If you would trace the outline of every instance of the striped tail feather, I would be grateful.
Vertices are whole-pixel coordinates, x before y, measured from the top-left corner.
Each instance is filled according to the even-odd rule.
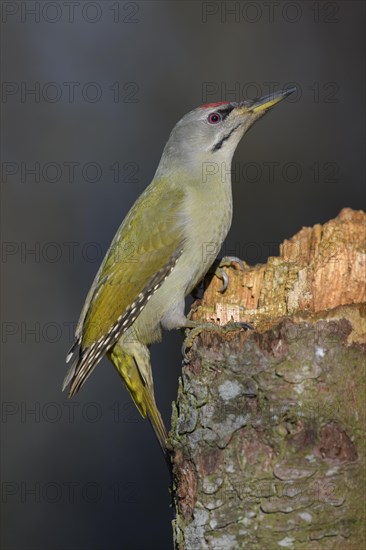
[[[139,365],[137,357],[139,356],[138,350],[139,345],[134,349],[130,346],[128,350],[124,348],[118,343],[108,352],[108,356],[122,379],[132,398],[136,406],[143,418],[148,418],[151,424],[163,452],[166,456],[166,443],[168,435],[161,416],[156,404],[152,385],[142,373],[144,369],[150,369],[150,364]]]
[[[168,438],[168,434],[166,430],[165,426],[159,411],[156,405],[154,397],[152,393],[146,385],[145,387],[145,399],[147,411],[147,416],[157,438],[162,450],[165,456],[167,451],[166,444]]]

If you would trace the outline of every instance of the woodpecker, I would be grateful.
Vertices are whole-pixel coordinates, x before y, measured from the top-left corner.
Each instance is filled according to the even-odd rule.
[[[162,338],[162,329],[176,329],[194,326],[185,315],[185,297],[190,294],[211,267],[231,226],[232,216],[232,199],[231,180],[228,176],[234,151],[242,137],[254,123],[276,104],[293,92],[295,87],[253,100],[204,104],[186,114],[174,127],[166,144],[154,178],[132,207],[119,228],[89,290],[75,333],[75,341],[66,359],[71,363],[62,388],[69,386],[69,397],[76,394],[105,354],[110,359],[126,386],[141,415],[149,418],[162,449],[166,449],[167,432],[155,401],[149,346]],[[226,172],[223,178],[222,166]]]

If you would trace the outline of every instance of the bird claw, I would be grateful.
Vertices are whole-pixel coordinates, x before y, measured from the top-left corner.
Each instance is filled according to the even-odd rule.
[[[245,268],[243,262],[240,258],[233,256],[224,256],[220,261],[214,272],[215,275],[223,281],[223,285],[219,292],[224,293],[228,287],[229,282],[229,278],[228,274],[224,271],[223,267],[234,267],[238,264],[243,272]]]
[[[239,258],[235,256],[225,256],[220,260],[219,265],[219,267],[235,267],[235,264],[239,264],[240,267],[243,272],[245,268],[243,261]]]
[[[184,361],[187,362],[188,360],[187,350],[188,350],[192,347],[194,339],[202,332],[208,330],[206,331],[228,332],[240,329],[250,330],[254,330],[254,328],[251,324],[244,322],[230,322],[225,325],[218,325],[214,323],[197,321],[193,321],[189,320],[186,329],[186,335],[181,349]]]
[[[250,323],[242,322],[230,322],[223,326],[223,328],[227,331],[228,331],[240,329],[251,330],[255,330],[255,328]]]
[[[229,277],[222,267],[217,267],[216,272],[215,270],[215,275],[223,281],[223,285],[221,289],[219,289],[220,294],[221,293],[224,293],[226,290],[228,286],[229,282]]]
[[[182,351],[183,358],[185,362],[188,360],[187,351],[192,347],[194,339],[202,332],[205,330],[219,330],[220,326],[213,323],[197,321],[188,320],[188,322],[186,326],[185,337],[182,347],[181,351]]]

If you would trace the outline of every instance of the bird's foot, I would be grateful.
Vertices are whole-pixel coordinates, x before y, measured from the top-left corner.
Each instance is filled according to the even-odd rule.
[[[213,266],[213,271],[215,275],[223,281],[223,285],[219,292],[224,293],[228,286],[229,280],[229,276],[223,268],[228,267],[234,266],[233,267],[239,266],[243,272],[245,268],[243,262],[240,258],[233,256],[225,256],[219,260],[217,264],[216,261]]]
[[[254,328],[251,324],[243,322],[230,322],[225,325],[218,325],[214,323],[190,320],[188,319],[185,326],[186,330],[185,339],[182,346],[182,353],[184,360],[187,360],[187,351],[192,347],[194,339],[201,333],[204,331],[227,332],[243,329],[247,330],[249,329],[254,330]]]

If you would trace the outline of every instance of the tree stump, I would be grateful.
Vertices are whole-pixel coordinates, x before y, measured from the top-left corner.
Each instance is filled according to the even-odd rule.
[[[224,294],[219,293],[222,282],[214,276],[205,291],[202,301],[194,305],[194,318],[224,325],[232,320],[252,323],[256,330],[204,331],[194,341],[182,373],[177,400],[174,406],[170,438],[174,476],[173,495],[176,507],[176,518],[173,523],[175,545],[178,550],[225,549],[269,550],[285,548],[298,550],[349,549],[359,550],[365,547],[365,394],[366,292],[365,213],[346,208],[334,219],[324,224],[304,229],[281,245],[279,257],[271,257],[265,265],[246,266],[245,271],[228,267],[229,286]]]

